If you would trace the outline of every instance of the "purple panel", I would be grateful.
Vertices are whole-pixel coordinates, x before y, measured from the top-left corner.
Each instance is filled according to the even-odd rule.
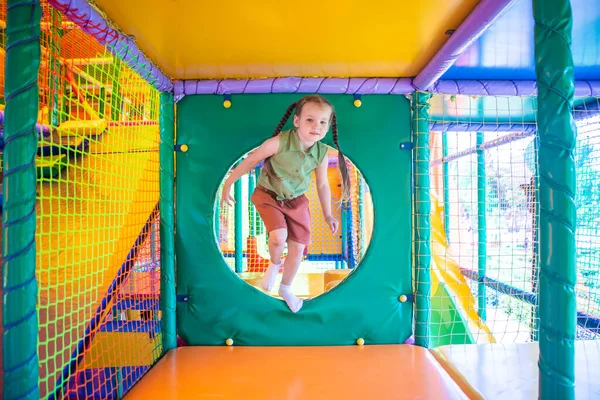
[[[50,134],[50,126],[37,123],[36,124],[36,128],[38,132],[42,134],[43,137],[48,137]],[[0,126],[2,126],[3,128],[4,122],[5,111],[0,109]]]
[[[324,79],[325,78],[314,78],[312,79],[301,79],[299,83],[298,84],[298,88],[296,92],[305,93],[318,93],[318,91]]]
[[[414,79],[413,85],[420,90],[427,90],[442,76],[467,49],[477,39],[518,0],[482,0],[426,66]]]
[[[536,81],[526,80],[521,81],[501,80],[442,80],[435,83],[431,90],[434,93],[451,95],[458,94],[468,95],[493,96],[537,96],[537,85]],[[600,81],[575,81],[575,88],[576,90],[575,95],[579,97],[588,96],[600,96]]]
[[[276,79],[273,88],[273,93],[284,93],[297,92],[302,80],[301,78],[293,77],[288,77],[290,78]]]
[[[258,80],[250,80],[246,86],[246,91],[257,93],[272,92],[273,82],[274,84],[274,79],[260,79]]]
[[[393,78],[305,78],[290,77],[284,78],[245,80],[180,80],[174,82],[174,95],[213,94],[271,93],[317,93],[340,94],[388,94],[403,95],[412,93],[415,89],[408,78],[397,79]],[[537,84],[534,80],[440,80],[431,87],[430,91],[437,94],[460,95],[496,96],[537,96]],[[576,81],[576,96],[600,96],[600,80],[596,81]]]
[[[50,5],[64,14],[66,18],[78,25],[82,30],[96,38],[100,44],[105,45],[111,53],[120,58],[143,78],[160,91],[170,91],[174,88],[171,80],[158,69],[150,60],[145,57],[131,39],[109,27],[107,23],[101,15],[89,4],[84,0],[48,0]]]
[[[282,78],[243,80],[187,80],[174,82],[174,95],[208,94],[269,93],[315,93],[338,94],[407,94],[414,91],[410,78],[308,78],[288,77]]]
[[[440,79],[460,79],[535,80],[534,29],[535,25],[531,0],[520,0],[494,24],[458,58],[452,67]],[[575,80],[593,80],[600,78],[600,52],[598,47],[600,27],[600,0],[572,0],[571,4],[573,19],[571,50],[574,64]]]
[[[600,115],[600,106],[597,98],[595,102],[593,102],[573,108],[573,118],[577,121],[582,121],[588,118],[593,117]]]
[[[590,96],[600,96],[600,80],[594,81],[575,81],[575,96],[579,97]]]
[[[491,124],[469,123],[448,123],[434,122],[429,125],[431,131],[442,132],[520,132],[535,132],[537,128],[537,124]]]
[[[537,86],[536,81],[496,81],[466,80],[442,80],[435,83],[431,89],[434,93],[447,94],[484,95],[509,96],[534,96],[537,92]]]
[[[184,89],[185,81],[179,80],[173,82],[173,92],[177,95],[181,96],[184,92]]]

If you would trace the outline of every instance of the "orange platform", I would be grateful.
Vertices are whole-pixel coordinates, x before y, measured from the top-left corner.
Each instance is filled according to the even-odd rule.
[[[467,399],[467,397],[427,350],[419,347],[407,345],[382,345],[378,346],[304,347],[184,347],[171,351],[136,384],[125,399],[129,400],[142,399],[275,399],[279,400],[358,399]]]
[[[470,398],[474,400],[485,399],[499,399],[521,400],[538,398],[539,371],[538,366],[539,348],[538,343],[524,343],[518,344],[453,345],[440,347],[432,350],[436,358],[442,364]],[[577,399],[600,399],[600,373],[597,369],[600,365],[600,341],[575,341],[575,390]]]

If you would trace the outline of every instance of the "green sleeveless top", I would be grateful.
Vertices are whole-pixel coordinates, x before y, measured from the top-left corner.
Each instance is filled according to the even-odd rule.
[[[310,188],[311,176],[312,172],[322,163],[327,154],[327,146],[319,141],[312,146],[305,152],[302,148],[300,140],[296,128],[281,132],[278,136],[280,141],[278,152],[270,158],[273,169],[277,175],[282,180],[271,182],[262,169],[258,179],[259,185],[277,194],[277,200],[292,199],[304,194]]]

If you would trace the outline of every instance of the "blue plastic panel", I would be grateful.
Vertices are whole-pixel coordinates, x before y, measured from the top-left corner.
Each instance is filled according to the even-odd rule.
[[[534,48],[534,24],[532,8],[532,0],[520,0],[476,42],[460,57],[452,68],[444,75],[442,79],[535,79]],[[593,79],[600,79],[600,0],[571,0],[574,20],[573,33],[573,55],[575,67],[575,78],[580,80]]]

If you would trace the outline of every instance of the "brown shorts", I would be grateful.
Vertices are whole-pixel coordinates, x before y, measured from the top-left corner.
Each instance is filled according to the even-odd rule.
[[[268,233],[276,229],[287,228],[288,234],[288,239],[306,245],[310,245],[311,227],[311,221],[309,205],[309,201],[305,194],[290,200],[277,200],[275,194],[261,186],[257,186],[251,197],[251,201],[255,206],[265,226]]]

